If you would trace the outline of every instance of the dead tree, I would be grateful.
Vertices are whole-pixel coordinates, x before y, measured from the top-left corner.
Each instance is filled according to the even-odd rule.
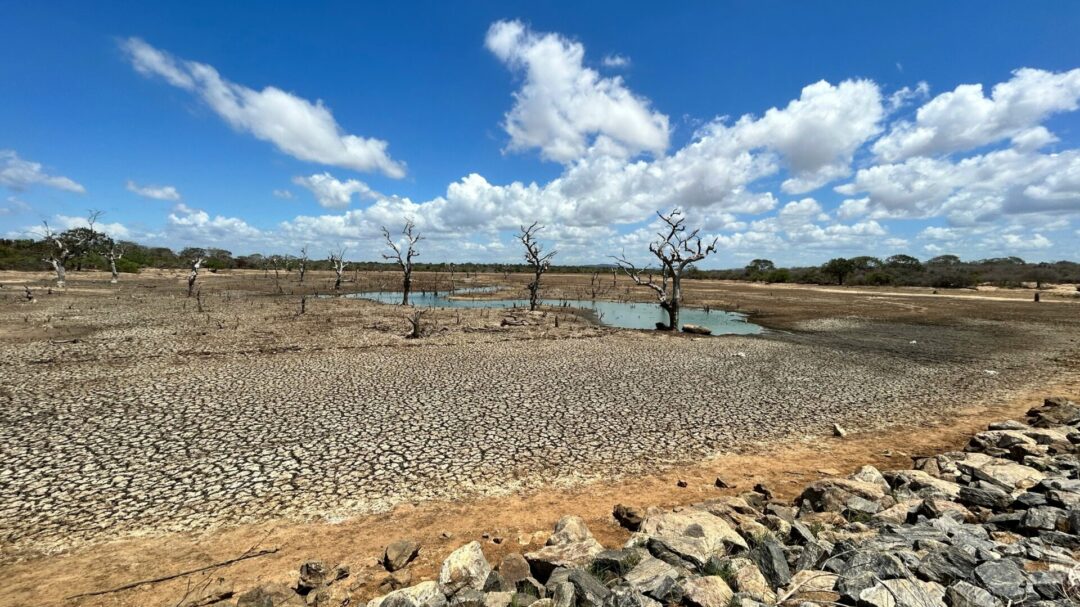
[[[413,269],[413,258],[419,255],[414,246],[423,238],[418,233],[414,233],[415,225],[411,219],[407,219],[402,233],[405,237],[407,245],[403,247],[394,242],[386,227],[381,228],[388,247],[392,250],[392,254],[383,254],[383,259],[396,261],[403,274],[402,289],[403,293],[401,305],[405,306],[409,305],[409,296],[411,288],[411,276]]]
[[[116,262],[123,257],[125,250],[123,246],[109,238],[105,243],[102,250],[102,254],[109,263],[111,274],[111,284],[117,284],[119,275]]]
[[[346,249],[342,248],[336,253],[332,251],[329,255],[329,261],[336,274],[336,278],[334,286],[335,291],[340,290],[342,279],[342,275],[345,269],[345,264],[344,257]]]
[[[299,283],[302,284],[304,280],[308,258],[307,246],[305,245],[301,250],[301,255],[298,261]]]
[[[536,234],[544,228],[535,222],[528,227],[521,226],[521,231],[518,235],[518,239],[522,242],[526,250],[524,257],[526,261],[532,268],[533,278],[528,285],[530,311],[535,310],[539,302],[539,296],[541,277],[550,267],[551,259],[557,254],[556,250],[544,254],[542,245],[536,239]]]
[[[658,329],[677,331],[679,326],[679,314],[682,301],[681,282],[684,270],[690,264],[704,259],[716,249],[716,239],[706,246],[702,244],[698,228],[687,234],[683,212],[677,208],[667,214],[657,213],[665,225],[662,231],[657,234],[658,238],[649,245],[650,252],[661,262],[661,283],[656,283],[651,272],[646,268],[640,270],[626,258],[625,254],[613,258],[621,269],[638,285],[648,287],[654,291],[659,301],[659,305],[668,313],[669,323],[665,326],[658,322]]]
[[[188,298],[192,296],[199,270],[201,266],[205,261],[205,257],[202,255],[198,255],[190,260],[190,265],[191,269],[187,281],[188,286],[187,293]],[[201,300],[200,302],[200,308],[201,306]]]
[[[96,245],[99,237],[94,230],[94,224],[101,213],[100,211],[91,211],[87,218],[88,227],[73,228],[60,233],[54,232],[47,222],[43,222],[44,228],[42,237],[48,248],[48,256],[42,259],[51,265],[57,276],[57,287],[65,286],[67,265],[71,260],[79,258]]]
[[[407,339],[416,339],[422,337],[422,327],[421,323],[423,311],[418,309],[413,312],[411,316],[406,317],[411,327],[410,331],[406,336]]]

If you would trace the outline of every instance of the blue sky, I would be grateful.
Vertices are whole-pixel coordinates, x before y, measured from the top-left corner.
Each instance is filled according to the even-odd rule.
[[[220,246],[231,250],[294,253],[306,243],[314,252],[346,245],[353,259],[377,259],[382,251],[378,229],[413,218],[426,236],[423,260],[517,260],[511,233],[518,224],[540,221],[561,262],[603,262],[620,251],[643,260],[655,210],[678,206],[721,245],[708,267],[740,266],[756,256],[792,264],[817,263],[837,255],[909,253],[924,258],[944,253],[981,257],[1015,254],[1031,260],[1080,259],[1080,43],[1080,5],[1069,3],[685,3],[673,8],[631,3],[399,3],[392,6],[298,3],[0,3],[0,175],[0,234],[25,236],[44,220],[62,227],[77,225],[87,209],[103,209],[105,227],[119,237],[174,246]]]

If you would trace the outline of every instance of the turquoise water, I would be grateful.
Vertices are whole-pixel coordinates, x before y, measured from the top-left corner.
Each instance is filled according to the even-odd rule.
[[[549,306],[567,306],[591,311],[599,322],[607,326],[632,329],[654,329],[657,322],[667,322],[667,315],[658,305],[653,303],[580,300],[557,300],[543,302]],[[419,307],[454,308],[520,308],[529,306],[527,299],[500,299],[494,300],[459,297],[472,293],[494,292],[498,289],[492,286],[483,288],[459,289],[449,296],[445,291],[437,295],[431,292],[414,292],[410,294],[410,303]],[[715,334],[755,334],[761,332],[761,327],[747,321],[744,315],[725,311],[683,307],[680,315],[682,324],[692,324],[707,327]],[[361,298],[388,304],[400,304],[402,292],[383,291],[352,294],[347,297]]]

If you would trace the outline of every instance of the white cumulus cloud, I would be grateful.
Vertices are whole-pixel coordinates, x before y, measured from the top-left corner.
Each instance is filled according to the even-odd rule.
[[[311,101],[272,86],[267,86],[260,91],[226,80],[211,65],[180,59],[156,48],[137,38],[129,38],[121,44],[135,69],[143,75],[160,77],[169,83],[197,95],[233,128],[274,144],[279,150],[300,160],[366,172],[379,171],[390,177],[399,178],[405,175],[404,165],[392,159],[387,152],[387,141],[347,134],[321,100]]]
[[[16,191],[22,191],[34,185],[42,185],[66,191],[78,193],[85,193],[85,188],[80,184],[67,177],[48,174],[40,163],[28,161],[20,158],[14,150],[0,150],[0,183],[9,188]]]
[[[177,201],[181,199],[181,195],[174,186],[154,186],[156,185],[141,186],[129,179],[126,183],[126,189],[131,192],[143,197],[159,200],[172,201]]]
[[[539,149],[545,159],[568,163],[583,157],[592,146],[608,154],[631,155],[646,151],[656,155],[664,154],[669,142],[669,118],[651,109],[649,101],[632,93],[620,77],[603,77],[594,70],[584,66],[585,49],[582,44],[553,33],[534,33],[519,21],[498,21],[491,26],[486,37],[486,46],[499,59],[514,71],[524,75],[524,83],[514,95],[515,105],[505,116],[504,128],[510,136],[510,150]]]
[[[320,174],[314,174],[306,177],[298,176],[293,178],[293,183],[311,191],[321,206],[328,208],[338,209],[348,207],[354,195],[358,195],[362,198],[373,199],[379,198],[380,194],[371,189],[368,185],[358,180],[352,179],[341,181],[333,177],[330,173],[325,172]]]

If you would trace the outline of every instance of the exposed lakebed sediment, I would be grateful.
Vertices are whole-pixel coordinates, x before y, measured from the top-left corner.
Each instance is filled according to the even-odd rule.
[[[837,318],[802,323],[795,331],[704,339],[590,328],[565,320],[554,330],[551,316],[532,315],[529,327],[499,327],[500,312],[456,311],[458,326],[446,315],[444,332],[416,342],[400,340],[400,321],[379,304],[320,300],[289,334],[259,338],[259,332],[289,317],[223,298],[207,301],[207,314],[177,311],[182,301],[110,310],[107,326],[76,343],[4,343],[0,355],[14,362],[0,368],[4,420],[0,427],[0,541],[7,546],[58,546],[131,534],[191,530],[277,518],[343,517],[383,509],[401,501],[460,498],[637,473],[722,452],[749,449],[759,442],[828,435],[834,422],[856,431],[933,419],[989,395],[1046,379],[1075,357],[1073,334],[1045,324],[962,322],[934,326]],[[358,316],[342,319],[327,310],[358,310]]]

